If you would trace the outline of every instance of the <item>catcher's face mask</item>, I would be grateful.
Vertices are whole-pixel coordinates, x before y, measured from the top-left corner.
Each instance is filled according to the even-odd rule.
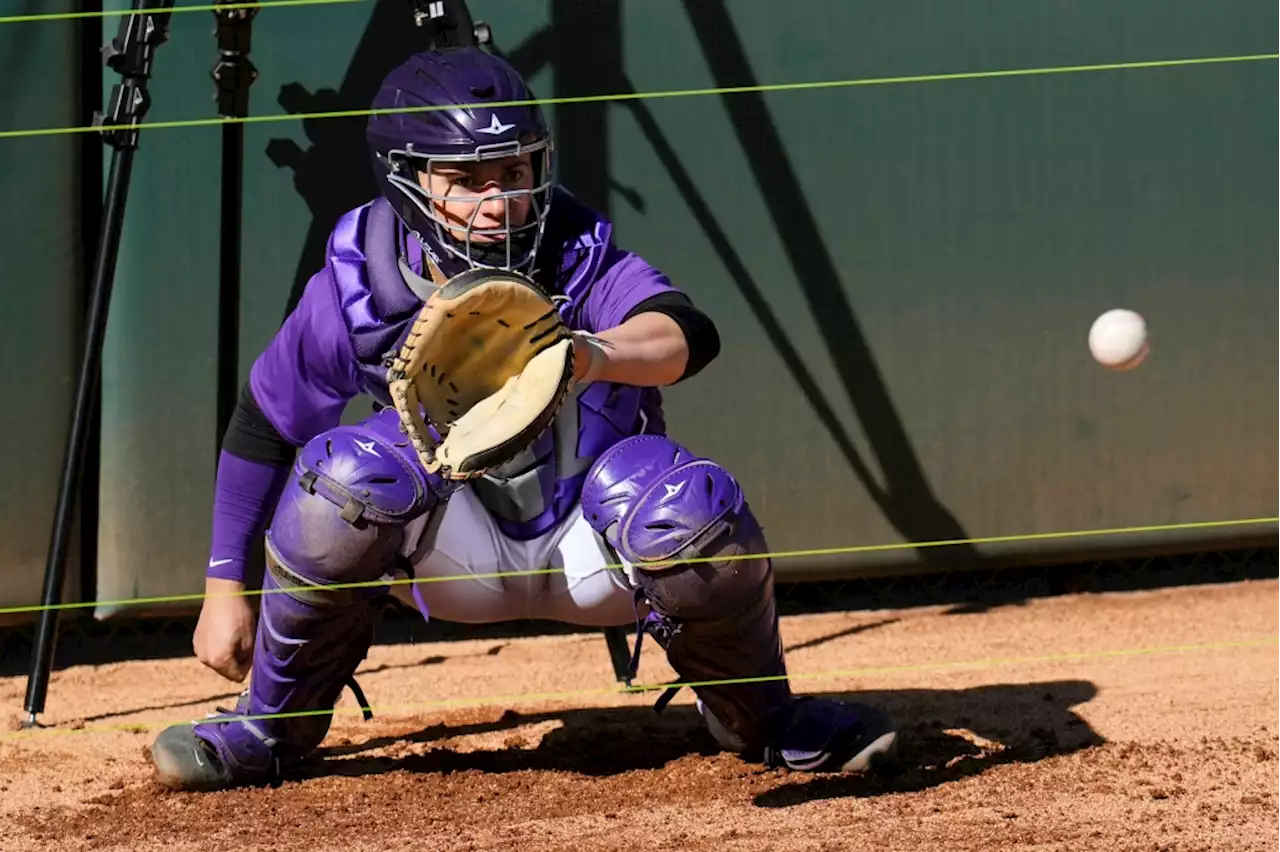
[[[390,172],[387,180],[410,200],[430,230],[431,243],[465,262],[471,268],[492,268],[530,273],[543,235],[553,185],[550,142],[546,137],[528,142],[520,141],[477,147],[471,155],[420,154],[410,145],[389,152]]]

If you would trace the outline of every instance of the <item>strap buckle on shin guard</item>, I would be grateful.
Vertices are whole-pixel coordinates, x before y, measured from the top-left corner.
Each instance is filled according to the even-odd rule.
[[[344,521],[354,526],[364,518],[365,512],[368,508],[368,504],[358,499],[344,488],[326,479],[321,479],[315,471],[308,470],[299,477],[299,482],[302,488],[311,494],[317,494],[340,508],[340,515]]]
[[[645,600],[649,610],[644,616],[640,616],[640,605],[645,596],[641,589],[636,589],[633,598],[633,609],[636,615],[636,642],[628,667],[628,684],[637,677],[643,644],[643,640],[646,633],[653,635],[655,641],[666,651],[673,638],[681,633],[681,625],[677,620],[659,613]],[[654,704],[654,713],[661,713],[683,686],[676,680],[663,693]]]
[[[368,721],[373,719],[373,715],[366,696],[353,675],[344,685],[351,690],[358,703],[364,720]],[[235,707],[230,709],[215,705],[216,714],[231,715],[246,715],[250,689],[246,688],[239,695]]]
[[[353,674],[347,681],[345,685],[351,690],[358,703],[362,716],[365,721],[370,721],[373,717],[373,713],[366,697]]]
[[[654,712],[659,715],[684,686],[677,681],[673,681],[654,704]]]

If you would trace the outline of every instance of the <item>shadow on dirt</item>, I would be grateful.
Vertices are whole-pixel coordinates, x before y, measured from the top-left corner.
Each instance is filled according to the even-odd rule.
[[[88,723],[129,716],[139,713],[162,710],[174,710],[192,707],[200,708],[202,712],[214,710],[216,702],[231,702],[233,705],[241,692],[237,691],[201,697],[195,700],[128,708],[84,717],[80,721]],[[502,643],[493,646],[481,653],[446,656],[440,655],[430,655],[412,662],[395,664],[382,664],[372,667],[358,669],[357,678],[389,670],[418,669],[443,663],[450,659],[458,659],[470,657],[495,657],[510,643]],[[248,687],[248,680],[243,685]]]
[[[187,658],[196,666],[192,643],[197,617],[192,615],[96,621],[91,618],[65,619],[61,623],[52,671],[60,671],[71,667],[104,665],[122,662]],[[579,634],[595,638],[601,635],[600,629],[540,621],[516,621],[485,625],[452,624],[434,620],[427,625],[417,613],[390,596],[377,601],[375,645],[395,645],[462,640],[489,639],[499,642],[530,636]],[[28,673],[36,626],[34,622],[0,629],[0,678]],[[601,641],[601,659],[607,667],[608,659]]]
[[[917,792],[982,773],[1002,764],[1027,764],[1105,744],[1106,740],[1071,709],[1092,699],[1098,691],[1089,681],[1053,681],[1027,684],[995,684],[964,690],[904,690],[837,696],[881,706],[897,719],[902,732],[894,765],[864,776],[834,774],[792,777],[804,780],[775,787],[757,794],[752,801],[759,807],[784,808],[816,800]]]
[[[436,724],[416,732],[321,748],[311,760],[296,769],[295,777],[363,777],[401,771],[433,775],[472,771],[497,774],[536,771],[567,772],[599,777],[659,768],[689,755],[713,756],[720,752],[692,705],[676,705],[657,716],[650,708],[605,708],[526,714],[508,711],[497,720],[458,724]],[[754,797],[759,807],[785,807],[817,799],[919,791],[1010,763],[1027,763],[1103,744],[1105,740],[1072,710],[1096,696],[1096,686],[1086,681],[1053,681],[1029,684],[999,684],[964,690],[901,690],[827,695],[882,707],[898,720],[902,733],[897,760],[877,773],[865,776],[830,775],[788,776],[802,781],[777,786]],[[507,732],[503,747],[473,749],[455,742],[460,738]],[[541,736],[527,728],[547,723],[556,725]],[[743,762],[746,772],[769,771]],[[390,755],[370,754],[383,749],[401,753]]]
[[[902,619],[895,617],[876,620],[877,621],[855,625],[821,636],[791,645],[785,645],[785,653],[790,654],[800,650],[816,647],[835,641],[897,623]]]

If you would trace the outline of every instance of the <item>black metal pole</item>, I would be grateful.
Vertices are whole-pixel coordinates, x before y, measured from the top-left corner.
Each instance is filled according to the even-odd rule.
[[[93,275],[85,341],[77,381],[71,424],[67,438],[42,593],[42,609],[32,656],[24,707],[27,714],[23,727],[37,725],[36,716],[44,710],[59,617],[54,606],[60,602],[65,578],[67,545],[73,522],[73,511],[99,386],[102,347],[104,341],[134,155],[138,145],[138,128],[151,104],[146,82],[151,76],[154,50],[168,38],[169,12],[175,0],[133,0],[133,13],[123,16],[117,37],[102,50],[106,65],[121,75],[122,81],[114,86],[106,113],[95,113],[94,124],[102,128],[103,141],[113,149],[102,222]]]
[[[233,121],[222,126],[219,276],[216,397],[217,425],[215,454],[220,446],[237,401],[239,385],[239,318],[241,298],[241,280],[243,180],[243,122]],[[249,88],[257,78],[257,72],[249,58],[252,22],[258,11],[256,6],[241,6],[237,8],[218,8],[214,10],[219,57],[210,74],[216,85],[215,98],[221,118],[246,118],[249,110]],[[233,0],[216,0],[215,6],[225,5]]]
[[[243,171],[243,124],[233,123],[222,126],[219,277],[219,292],[217,338],[216,413],[215,456],[219,450],[237,401],[239,369],[238,346],[239,341],[241,230]]]

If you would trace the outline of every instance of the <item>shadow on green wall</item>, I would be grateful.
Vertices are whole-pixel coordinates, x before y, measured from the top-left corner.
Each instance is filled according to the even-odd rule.
[[[377,194],[364,137],[365,123],[361,120],[303,119],[302,126],[310,144],[305,150],[291,139],[271,139],[265,153],[276,166],[294,172],[294,186],[311,213],[311,223],[298,260],[285,313],[293,311],[308,280],[323,266],[326,243],[333,227],[344,213],[368,201]],[[369,109],[382,78],[413,53],[426,47],[426,34],[410,25],[408,11],[395,4],[376,4],[338,89],[321,89],[313,93],[297,82],[282,85],[276,100],[289,115],[310,114]],[[527,76],[546,63],[550,39],[548,27],[505,55]]]

